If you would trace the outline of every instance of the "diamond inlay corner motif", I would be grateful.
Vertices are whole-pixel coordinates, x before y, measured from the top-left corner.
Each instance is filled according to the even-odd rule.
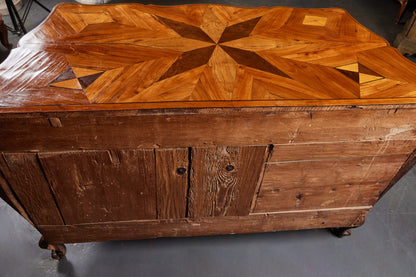
[[[68,67],[64,72],[57,76],[54,80],[49,83],[49,86],[54,87],[72,89],[80,90],[84,90],[95,81],[103,74],[103,71],[91,70],[91,69],[75,67]]]

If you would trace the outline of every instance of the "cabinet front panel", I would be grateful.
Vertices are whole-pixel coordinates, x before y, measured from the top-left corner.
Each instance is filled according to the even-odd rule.
[[[307,161],[281,162],[267,164],[264,177],[254,212],[266,212],[319,209],[367,206],[372,206],[406,159],[408,155],[394,155],[390,156],[361,157]]]
[[[76,151],[39,153],[39,157],[47,178],[52,188],[66,224],[72,224],[94,222],[119,221],[156,218],[156,190],[155,157],[153,149],[147,150],[128,150]]]
[[[248,215],[250,210],[250,204],[253,199],[261,171],[264,165],[267,146],[230,147],[222,146],[219,147],[193,148],[191,158],[190,189],[189,202],[189,216],[194,218],[198,217],[221,216],[239,216]]]

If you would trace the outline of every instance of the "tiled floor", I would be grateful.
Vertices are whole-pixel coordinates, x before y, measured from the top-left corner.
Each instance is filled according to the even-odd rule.
[[[295,231],[260,234],[183,238],[173,238],[149,240],[74,244],[67,245],[68,249],[67,259],[60,263],[49,258],[50,253],[37,247],[39,233],[0,199],[0,277],[53,276],[171,276],[297,276],[308,276],[333,277],[343,276],[412,277],[416,276],[416,169],[413,169],[377,204],[367,217],[365,225],[354,230],[352,237],[340,239],[334,238],[324,230]],[[206,2],[242,6],[270,6],[279,5],[298,7],[340,7],[346,9],[361,23],[392,42],[403,26],[394,24],[394,20],[400,5],[393,0],[343,0],[333,1],[306,0],[300,1],[227,0]],[[46,13],[34,5],[26,26],[31,29],[42,21]],[[184,4],[195,3],[200,1],[156,1],[140,1],[147,4]],[[2,61],[7,54],[4,48],[0,48],[0,58]],[[408,18],[416,5],[412,4],[404,18]],[[42,0],[50,7],[59,2]],[[12,43],[16,45],[17,37],[11,36]]]

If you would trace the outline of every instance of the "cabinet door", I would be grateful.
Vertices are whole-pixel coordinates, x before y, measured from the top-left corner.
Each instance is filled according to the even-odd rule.
[[[198,217],[217,216],[243,216],[249,214],[251,202],[255,194],[257,184],[264,164],[267,146],[256,146],[238,147],[222,146],[220,147],[193,148],[191,155],[190,189],[189,200],[189,216],[194,218]]]
[[[89,151],[72,151],[39,153],[39,157],[46,176],[52,188],[66,224],[114,221],[121,221],[143,219],[156,219],[155,157],[153,149],[143,150],[111,150]]]
[[[46,176],[52,188],[66,224],[153,219],[182,218],[186,217],[188,181],[188,148],[179,148],[177,149],[145,149],[115,150],[77,151],[39,153],[39,157]]]

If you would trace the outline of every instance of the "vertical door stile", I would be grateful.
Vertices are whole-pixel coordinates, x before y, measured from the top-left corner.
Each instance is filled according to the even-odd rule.
[[[155,149],[156,157],[156,184],[157,206],[157,219],[185,218],[187,213],[187,204],[188,182],[189,182],[188,175],[188,167],[189,163],[188,148],[177,148],[173,149]]]

